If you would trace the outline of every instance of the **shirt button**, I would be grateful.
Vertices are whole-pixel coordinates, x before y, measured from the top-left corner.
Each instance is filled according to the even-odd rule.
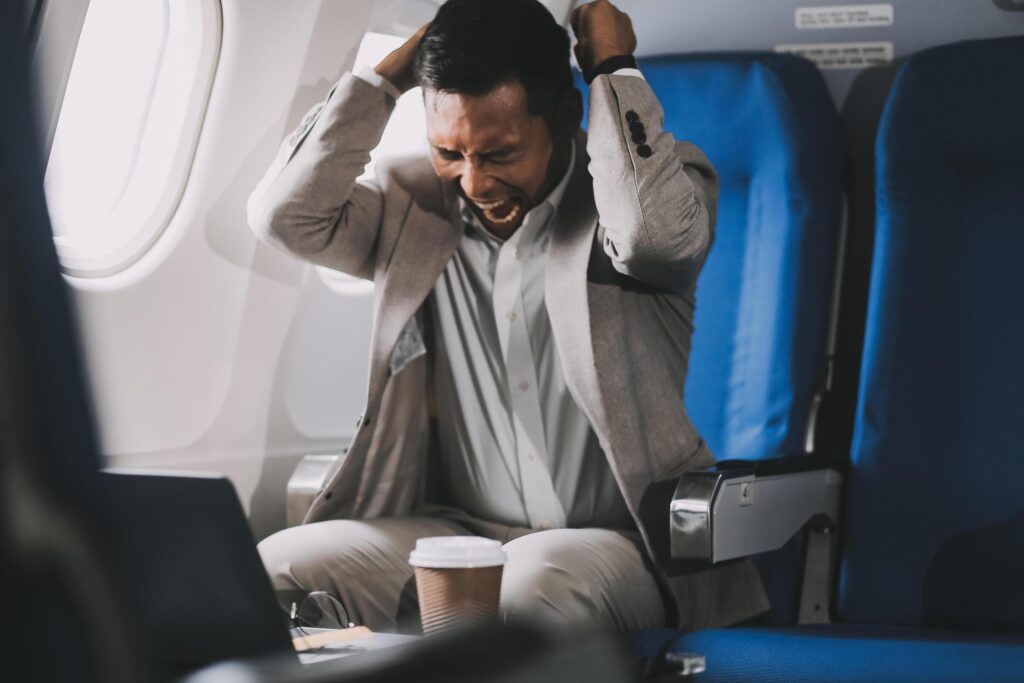
[[[518,258],[520,254],[520,251],[518,247],[512,249],[512,254],[514,258]]]
[[[528,459],[532,461],[535,460],[535,454],[531,452],[529,453],[528,454]]]
[[[526,381],[521,381],[518,386],[521,391],[527,391],[529,388],[529,383]]]
[[[506,314],[506,318],[510,321],[515,321],[517,317],[517,315],[515,311],[511,311]]]
[[[552,525],[548,522],[545,521],[538,524],[538,529],[541,530],[548,530],[552,528]]]

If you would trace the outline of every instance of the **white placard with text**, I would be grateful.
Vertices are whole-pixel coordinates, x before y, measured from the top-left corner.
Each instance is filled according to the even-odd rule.
[[[799,7],[795,9],[795,24],[797,29],[830,29],[868,27],[891,26],[894,20],[894,9],[892,4],[865,4],[857,5]]]
[[[795,54],[814,62],[821,69],[855,69],[888,64],[893,59],[894,47],[892,42],[854,42],[850,43],[788,44],[774,46],[776,52]]]

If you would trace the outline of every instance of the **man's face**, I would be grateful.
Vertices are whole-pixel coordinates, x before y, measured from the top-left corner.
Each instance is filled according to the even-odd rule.
[[[526,92],[519,81],[513,80],[498,86],[485,95],[473,96],[425,90],[427,129],[433,167],[442,180],[454,184],[489,231],[502,238],[510,236],[521,224],[526,213],[547,195],[565,172],[565,154],[556,148],[559,144],[552,136],[551,128],[545,118],[528,114]]]

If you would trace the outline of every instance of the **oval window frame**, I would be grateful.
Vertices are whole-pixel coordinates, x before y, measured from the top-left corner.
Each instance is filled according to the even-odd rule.
[[[147,119],[139,142],[134,172],[118,202],[101,224],[54,238],[63,271],[69,276],[84,278],[106,277],[121,272],[136,262],[154,245],[170,223],[179,205],[189,178],[218,66],[223,35],[223,18],[220,0],[191,0],[169,3],[168,40],[157,73]]]

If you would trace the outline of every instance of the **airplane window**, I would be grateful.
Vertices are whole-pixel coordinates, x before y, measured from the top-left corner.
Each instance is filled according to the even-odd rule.
[[[138,259],[165,228],[183,192],[206,106],[220,44],[221,20],[219,1],[175,2],[168,0],[91,0],[71,71],[46,171],[45,188],[57,246],[66,273],[81,276],[101,276],[115,273]]]
[[[371,153],[371,160],[360,179],[371,179],[375,177],[375,166],[380,157],[400,156],[422,152],[427,153],[425,114],[421,88],[417,87],[407,92],[399,99],[383,134],[381,142]],[[372,69],[389,53],[403,44],[407,38],[370,31],[363,36],[352,71],[357,72],[364,67]],[[331,289],[347,295],[365,294],[373,291],[373,283],[360,280],[331,269],[316,267],[320,277]]]

